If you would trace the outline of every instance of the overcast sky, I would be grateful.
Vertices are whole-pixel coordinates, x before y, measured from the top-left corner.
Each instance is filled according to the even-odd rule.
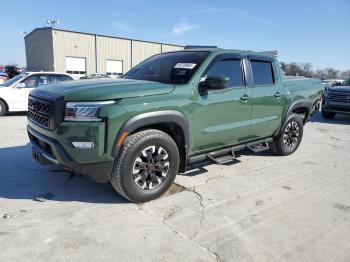
[[[270,50],[278,50],[280,55],[279,60],[287,62],[311,62],[314,69],[333,67],[341,70],[350,69],[350,0],[339,0],[309,1],[305,0],[281,1],[260,0],[224,1],[187,0],[165,1],[135,1],[131,0],[123,1],[93,1],[68,1],[64,0],[54,1],[25,0],[21,1],[12,0],[1,3],[0,46],[0,64],[15,63],[26,65],[24,43],[22,32],[31,32],[34,28],[45,26],[44,19],[56,19],[60,21],[58,27],[66,29],[134,38],[146,40],[186,45],[188,44],[215,45],[225,48],[244,49],[261,51]]]

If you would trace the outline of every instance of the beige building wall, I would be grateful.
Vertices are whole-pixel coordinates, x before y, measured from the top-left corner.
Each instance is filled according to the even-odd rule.
[[[37,30],[28,35],[25,39],[25,43],[27,66],[27,70],[32,71],[54,71],[53,45],[52,38],[52,30]]]
[[[184,48],[185,47],[179,46],[174,45],[162,44],[162,53],[176,51],[183,50]]]
[[[51,28],[37,28],[25,37],[25,42],[27,62],[27,66],[28,70],[38,71],[42,70],[47,71],[66,72],[66,57],[84,58],[86,63],[85,70],[87,74],[99,73],[106,74],[106,66],[107,60],[123,61],[122,62],[122,73],[126,73],[130,69],[151,56],[164,52],[182,50],[183,46],[150,42],[146,41],[129,39],[84,33]],[[73,63],[71,58],[70,65]],[[112,63],[109,61],[109,67]]]
[[[136,66],[138,64],[147,58],[148,58],[153,55],[161,53],[161,44],[155,43],[146,42],[142,41],[134,40],[132,42],[132,67]]]
[[[86,58],[86,66],[87,74],[91,74],[96,72],[95,49],[95,35],[89,34],[62,31],[53,29],[53,39],[54,61],[54,70],[58,72],[66,72],[66,57],[77,57]]]
[[[123,73],[126,73],[131,67],[131,40],[125,39],[121,39],[109,37],[101,36],[97,36],[97,60],[98,58],[97,65],[97,72],[105,74],[106,72],[106,60],[123,60]]]

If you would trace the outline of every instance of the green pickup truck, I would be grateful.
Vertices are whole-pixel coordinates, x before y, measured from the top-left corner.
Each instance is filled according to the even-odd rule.
[[[320,79],[293,78],[284,77],[277,60],[265,53],[213,48],[204,48],[165,53],[153,56],[133,68],[120,79],[79,80],[38,87],[30,93],[28,108],[28,133],[33,147],[32,156],[42,164],[57,163],[73,173],[85,175],[100,183],[110,182],[116,191],[129,200],[135,202],[145,202],[156,198],[166,192],[173,182],[177,173],[184,173],[188,165],[197,161],[210,160],[217,164],[225,163],[234,159],[236,151],[249,148],[255,151],[268,148],[277,155],[287,155],[293,153],[299,146],[303,133],[303,126],[319,103],[322,87]]]

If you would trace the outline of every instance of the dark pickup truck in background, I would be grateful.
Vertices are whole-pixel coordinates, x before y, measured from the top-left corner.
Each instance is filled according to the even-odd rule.
[[[336,113],[346,114],[350,114],[350,78],[349,78],[341,85],[337,85],[329,87],[326,87],[326,88],[323,95],[322,102],[322,116],[326,119],[332,119],[335,117]]]

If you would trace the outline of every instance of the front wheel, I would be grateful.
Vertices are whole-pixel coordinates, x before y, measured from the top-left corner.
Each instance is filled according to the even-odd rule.
[[[180,158],[178,149],[174,140],[167,134],[161,131],[153,129],[149,129],[132,134],[126,139],[119,155],[115,161],[110,181],[115,190],[124,197],[133,202],[140,203],[152,200],[160,196],[167,191],[173,182],[178,171]]]
[[[322,110],[322,113],[321,111],[323,118],[328,119],[333,119],[335,117],[336,113],[334,112],[326,111]]]
[[[291,114],[286,121],[282,127],[280,134],[274,138],[274,141],[269,144],[271,150],[274,154],[283,156],[288,155],[294,153],[300,144],[303,134],[303,123],[301,117],[296,114]]]

